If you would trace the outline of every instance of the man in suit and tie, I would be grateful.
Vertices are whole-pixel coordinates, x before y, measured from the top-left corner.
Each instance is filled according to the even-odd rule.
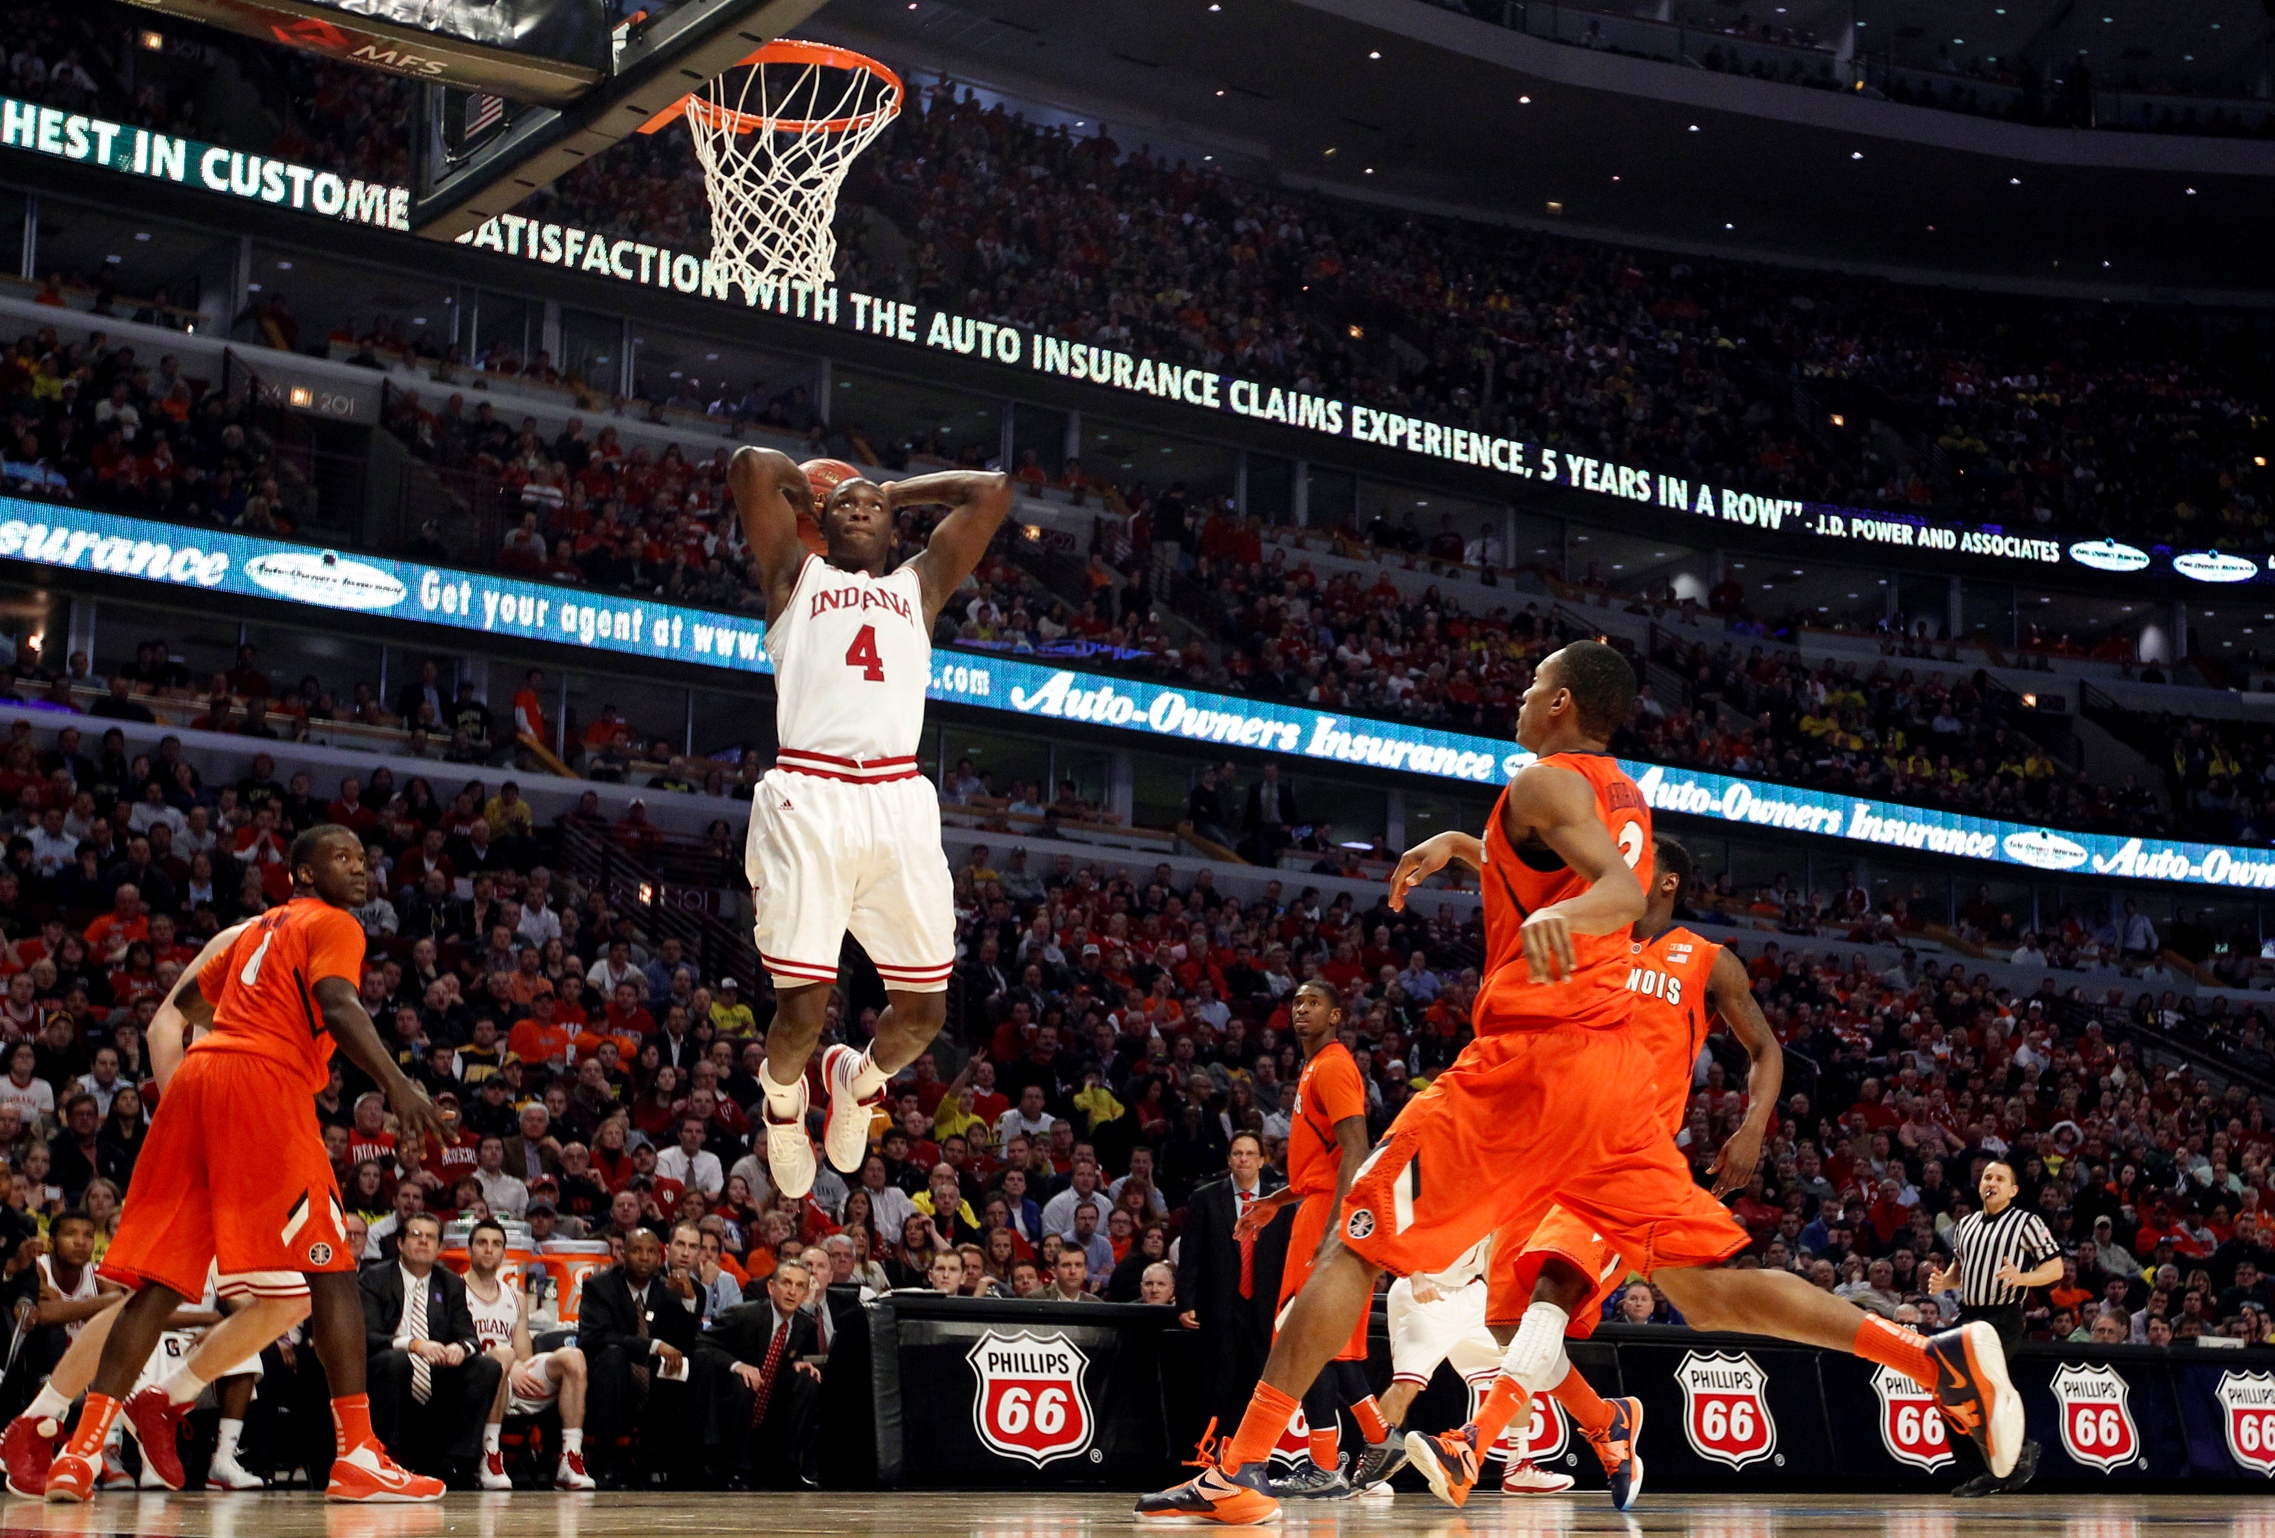
[[[673,1008],[664,1010],[661,1024],[651,1040],[659,1051],[659,1066],[671,1066],[680,1073],[683,1083],[696,1064],[705,1054],[705,1048],[692,1036],[688,1014],[684,1009]]]
[[[369,1400],[374,1431],[393,1456],[410,1466],[428,1468],[438,1461],[451,1475],[464,1475],[480,1454],[482,1429],[500,1379],[501,1365],[482,1351],[461,1278],[436,1264],[442,1228],[436,1216],[421,1211],[403,1218],[394,1264],[369,1267],[359,1277],[367,1335]]]
[[[604,1485],[623,1489],[631,1473],[616,1456],[616,1436],[637,1429],[644,1470],[678,1480],[692,1473],[694,1383],[691,1359],[702,1327],[695,1270],[700,1254],[700,1237],[691,1224],[673,1230],[668,1263],[665,1244],[651,1229],[633,1228],[625,1237],[623,1263],[589,1277],[582,1296],[578,1343],[588,1359],[588,1453],[608,1460]]]
[[[504,1170],[529,1185],[543,1177],[560,1178],[560,1142],[552,1135],[550,1114],[542,1101],[532,1100],[519,1111],[517,1132],[504,1140]]]
[[[820,1349],[817,1320],[802,1309],[814,1283],[804,1262],[795,1259],[782,1261],[765,1284],[765,1298],[722,1310],[700,1340],[697,1356],[709,1362],[714,1389],[706,1438],[731,1488],[815,1488],[820,1371],[804,1358]]]
[[[1231,1139],[1226,1178],[1202,1184],[1194,1191],[1179,1246],[1176,1295],[1184,1307],[1177,1318],[1183,1327],[1201,1332],[1209,1375],[1207,1405],[1222,1427],[1238,1424],[1270,1349],[1275,1308],[1293,1217],[1284,1212],[1253,1240],[1235,1240],[1234,1229],[1241,1215],[1267,1192],[1262,1144],[1252,1133],[1241,1132]]]

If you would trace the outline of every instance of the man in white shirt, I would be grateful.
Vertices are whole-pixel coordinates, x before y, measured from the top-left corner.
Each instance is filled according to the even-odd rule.
[[[106,1046],[96,1049],[92,1063],[92,1070],[78,1079],[79,1088],[95,1100],[106,1118],[110,1115],[112,1102],[121,1086],[119,1055],[113,1047]]]
[[[657,1156],[656,1173],[659,1179],[668,1179],[679,1183],[683,1189],[700,1191],[706,1199],[715,1198],[724,1188],[724,1174],[719,1158],[704,1147],[707,1129],[701,1117],[687,1116],[679,1122],[677,1145],[662,1151]]]
[[[1045,1095],[1042,1085],[1031,1083],[1023,1088],[1019,1101],[998,1118],[996,1129],[998,1145],[1015,1135],[1025,1135],[1032,1140],[1046,1138],[1056,1121],[1044,1108]]]
[[[632,962],[629,942],[617,939],[609,944],[606,954],[589,968],[585,981],[598,990],[598,997],[605,999],[613,997],[614,990],[620,983],[631,982],[638,993],[645,996],[648,986],[645,974]]]
[[[524,1180],[504,1168],[505,1151],[503,1138],[494,1133],[480,1138],[474,1175],[481,1188],[484,1199],[493,1215],[503,1218],[521,1219],[525,1217],[529,1198],[528,1188]]]
[[[1043,1207],[1043,1232],[1067,1237],[1074,1232],[1076,1207],[1083,1204],[1102,1207],[1105,1201],[1098,1197],[1100,1171],[1094,1159],[1084,1157],[1074,1160],[1069,1187],[1053,1196]]]
[[[52,877],[75,864],[79,840],[65,828],[65,809],[59,805],[50,805],[42,810],[39,826],[29,835],[33,860],[43,875]]]
[[[541,897],[533,878],[530,888],[526,891],[517,930],[518,935],[540,951],[551,940],[560,938],[562,933],[560,918]]]

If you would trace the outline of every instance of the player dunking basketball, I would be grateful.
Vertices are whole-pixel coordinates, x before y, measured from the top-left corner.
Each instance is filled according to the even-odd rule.
[[[948,598],[974,570],[1011,506],[1010,482],[995,472],[947,472],[879,485],[857,476],[837,479],[817,512],[826,555],[814,556],[798,538],[799,515],[815,511],[808,473],[779,452],[745,447],[731,461],[730,479],[767,606],[766,646],[776,672],[779,756],[755,790],[745,863],[755,899],[755,942],[778,992],[762,1073],[769,1172],[784,1195],[806,1195],[818,1171],[807,1127],[806,1066],[820,1035],[844,936],[858,938],[885,984],[889,1004],[869,1049],[833,1044],[821,1070],[829,1104],[823,1142],[833,1167],[851,1174],[866,1153],[871,1113],[888,1079],[927,1047],[945,1020],[945,992],[954,962],[952,885],[941,844],[936,790],[918,765],[934,624]],[[928,504],[951,508],[920,554],[890,569],[896,509]],[[841,467],[824,461],[812,468],[835,478]]]
[[[1483,840],[1444,834],[1408,852],[1391,879],[1392,904],[1450,860],[1466,856],[1481,868],[1487,939],[1485,979],[1474,1014],[1475,1039],[1399,1116],[1363,1166],[1345,1204],[1336,1238],[1283,1320],[1250,1408],[1217,1462],[1186,1483],[1138,1502],[1141,1517],[1252,1523],[1277,1513],[1262,1467],[1302,1392],[1341,1345],[1385,1268],[1400,1275],[1441,1269],[1490,1232],[1534,1228],[1559,1202],[1590,1224],[1629,1265],[1652,1278],[1695,1327],[1766,1334],[1856,1353],[1904,1372],[1937,1395],[1949,1419],[1981,1444],[1992,1472],[2003,1476],[2019,1454],[2023,1414],[1994,1331],[1973,1326],[1927,1340],[1813,1288],[1800,1276],[1717,1267],[1747,1246],[1747,1234],[1691,1176],[1661,1124],[1648,1055],[1627,1028],[1630,927],[1645,914],[1652,824],[1642,793],[1605,750],[1636,695],[1633,669],[1611,647],[1583,640],[1544,659],[1520,706],[1516,740],[1540,756],[1503,792]],[[1562,1358],[1562,1319],[1531,1309],[1511,1344],[1495,1392],[1516,1414]],[[1465,1500],[1481,1461],[1476,1426],[1423,1442],[1422,1472],[1448,1500]]]
[[[244,926],[227,948],[185,975],[168,1001],[193,1026],[211,1024],[170,1077],[138,1159],[133,1187],[101,1270],[138,1291],[119,1307],[74,1434],[47,1474],[48,1501],[84,1501],[92,1490],[104,1440],[125,1396],[178,1305],[201,1294],[209,1268],[219,1263],[219,1293],[230,1298],[310,1299],[314,1345],[331,1388],[337,1450],[327,1495],[337,1501],[439,1500],[442,1482],[407,1473],[389,1458],[371,1431],[365,1383],[364,1319],[336,1184],[317,1123],[313,1097],[327,1084],[334,1042],[386,1092],[404,1131],[440,1139],[445,1129],[430,1100],[399,1069],[358,1000],[365,934],[350,912],[369,898],[361,839],[344,827],[323,824],[299,835],[290,850],[296,897]],[[137,1418],[144,1449],[170,1448],[183,1406],[157,1386],[143,1392],[168,1399]]]

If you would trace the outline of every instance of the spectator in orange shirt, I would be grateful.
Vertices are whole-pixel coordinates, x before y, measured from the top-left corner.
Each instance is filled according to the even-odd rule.
[[[555,1021],[555,992],[550,980],[541,980],[533,989],[529,1005],[531,1013],[514,1024],[508,1036],[508,1053],[522,1063],[548,1066],[557,1069],[565,1065],[572,1038],[571,1029]]]
[[[130,942],[149,939],[148,918],[142,903],[139,889],[131,883],[122,883],[115,891],[112,910],[93,920],[84,932],[84,937],[96,959],[115,964],[124,960]]]

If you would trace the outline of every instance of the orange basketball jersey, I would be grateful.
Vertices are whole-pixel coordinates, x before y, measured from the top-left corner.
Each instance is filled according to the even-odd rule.
[[[1647,942],[1635,943],[1625,986],[1634,997],[1630,1028],[1649,1056],[1661,1097],[1663,1117],[1670,1136],[1680,1131],[1686,1118],[1693,1067],[1708,1030],[1708,983],[1721,947],[1677,925]]]
[[[1625,987],[1632,942],[1627,928],[1602,936],[1573,935],[1577,969],[1563,983],[1534,983],[1522,953],[1521,926],[1531,912],[1585,892],[1587,884],[1546,846],[1518,851],[1502,831],[1506,789],[1487,826],[1482,880],[1487,960],[1474,1023],[1478,1035],[1570,1025],[1591,1028],[1615,1027],[1627,1020],[1633,1002]],[[1582,775],[1594,789],[1597,813],[1639,881],[1647,887],[1651,878],[1652,816],[1640,790],[1608,753],[1559,753],[1538,762]]]
[[[1334,1131],[1335,1123],[1349,1117],[1366,1115],[1366,1091],[1351,1052],[1339,1041],[1333,1041],[1304,1063],[1298,1086],[1295,1123],[1290,1134],[1288,1159],[1290,1188],[1300,1195],[1333,1194],[1337,1184],[1341,1155]]]
[[[191,1053],[233,1053],[264,1057],[297,1075],[311,1095],[325,1089],[334,1046],[311,991],[318,980],[337,976],[359,986],[365,951],[365,933],[352,915],[317,898],[298,898],[264,914],[240,934],[227,951],[209,961],[198,977],[200,992],[215,1006],[211,1028],[187,1049]]]

